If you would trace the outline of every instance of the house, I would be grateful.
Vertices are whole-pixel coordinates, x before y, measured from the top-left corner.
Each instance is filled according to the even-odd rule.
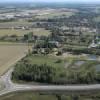
[[[54,47],[58,47],[56,48],[60,47],[60,45],[58,41],[49,41],[49,44],[53,46]]]
[[[96,39],[92,41],[92,42],[89,46],[88,48],[96,48],[100,47],[100,41],[99,37],[96,37]]]
[[[96,48],[98,46],[94,41],[93,39],[93,41],[89,46],[88,48]]]

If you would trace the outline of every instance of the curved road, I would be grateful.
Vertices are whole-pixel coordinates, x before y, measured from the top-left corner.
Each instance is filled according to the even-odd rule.
[[[14,68],[11,69],[6,73],[2,76],[1,76],[0,80],[4,82],[5,86],[5,88],[4,89],[0,91],[0,96],[4,95],[5,94],[12,93],[10,92],[23,91],[35,91],[39,92],[37,91],[42,92],[69,92],[70,93],[71,92],[78,93],[82,92],[83,93],[91,91],[100,91],[100,84],[88,85],[58,85],[60,86],[54,85],[40,85],[42,86],[38,85],[24,85],[16,84],[11,81],[11,76],[13,69]],[[16,63],[18,61],[17,59]],[[23,57],[25,56],[24,54]],[[22,57],[19,59],[20,60]]]
[[[78,86],[74,85],[68,85],[70,86],[66,85],[58,85],[60,86],[54,85],[47,85],[45,86],[41,85],[43,86],[38,85],[40,86],[36,85],[35,86],[33,85],[21,85],[12,83],[11,79],[10,81],[11,74],[13,70],[14,69],[10,69],[6,74],[1,77],[1,80],[5,83],[5,87],[6,86],[4,90],[0,91],[0,96],[2,96],[2,95],[17,91],[35,91],[39,92],[37,91],[44,92],[75,92],[73,93],[78,92],[84,92],[82,93],[89,91],[95,91],[100,90],[100,84],[88,85],[76,85]]]

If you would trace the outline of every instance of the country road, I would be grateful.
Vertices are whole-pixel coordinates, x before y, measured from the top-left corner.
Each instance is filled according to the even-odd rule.
[[[27,85],[13,83],[11,80],[11,76],[13,69],[14,68],[12,68],[7,71],[9,72],[6,72],[2,77],[1,75],[0,81],[2,81],[4,83],[5,87],[4,89],[0,91],[0,96],[10,93],[14,92],[18,91],[16,92],[21,91],[29,91],[44,92],[53,92],[51,93],[60,92],[68,92],[71,93],[69,92],[78,93],[82,92],[83,93],[91,91],[91,92],[96,91],[100,91],[100,84],[83,85],[58,85],[60,86],[56,85],[29,85],[25,84]],[[12,65],[25,56],[24,54],[23,56],[22,56],[12,64]]]
[[[54,85],[44,85],[46,86],[42,85],[41,86],[39,85],[21,85],[13,83],[10,78],[11,78],[11,74],[13,70],[13,68],[9,70],[6,74],[1,77],[1,79],[5,84],[6,86],[4,90],[0,91],[0,96],[2,96],[2,95],[18,91],[35,91],[39,92],[37,91],[44,92],[75,92],[73,93],[79,92],[83,92],[83,93],[87,91],[95,91],[96,90],[97,91],[98,90],[99,92],[100,88],[100,84],[88,85],[76,85],[78,86],[74,85],[58,85],[60,86]]]

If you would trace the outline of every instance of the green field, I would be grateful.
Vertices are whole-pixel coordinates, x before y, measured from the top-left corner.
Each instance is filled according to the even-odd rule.
[[[50,34],[50,31],[48,30],[46,30],[42,28],[34,28],[30,30],[26,30],[16,29],[0,29],[0,36],[5,36],[6,35],[10,36],[11,35],[24,36],[24,34],[26,34],[30,32],[33,32],[34,35],[39,35],[37,36],[45,35],[46,36]]]
[[[43,95],[35,94],[31,92],[27,93],[18,93],[7,95],[3,97],[0,97],[0,100],[57,100],[56,96],[50,95]]]
[[[71,68],[71,64],[72,66],[75,62],[82,61],[89,62],[89,63],[92,61],[86,61],[86,57],[82,56],[79,56],[68,54],[64,56],[66,56],[67,57],[60,56],[56,57],[58,56],[51,56],[37,55],[32,55],[25,58],[25,61],[26,59],[29,63],[34,64],[40,64],[38,65],[45,64],[50,65],[55,67],[59,67],[63,68],[67,65],[69,65],[69,70]]]
[[[48,56],[38,55],[34,56],[36,55],[32,56],[30,56],[26,58],[27,60],[33,64],[40,64],[38,65],[45,64],[50,65],[56,67],[64,67],[64,61],[62,59],[61,63],[57,63],[58,59],[59,61],[60,59],[53,56]]]
[[[23,60],[16,64],[13,76],[13,81],[18,82],[30,82],[26,80],[28,79],[22,78],[23,79],[18,78],[23,75],[25,75],[26,78],[28,76],[26,75],[30,75],[30,78],[31,76],[33,80],[29,81],[32,82],[37,82],[42,83],[41,78],[38,79],[41,81],[35,80],[34,76],[38,75],[43,76],[41,75],[40,75],[41,73],[45,73],[45,72],[49,73],[48,72],[47,69],[50,68],[52,69],[53,67],[53,72],[56,73],[51,75],[54,75],[51,82],[47,81],[49,82],[45,81],[42,81],[46,83],[62,82],[61,85],[62,83],[63,85],[63,81],[58,81],[61,79],[63,79],[65,83],[64,84],[91,84],[89,83],[93,84],[94,82],[98,83],[100,72],[100,66],[99,68],[100,62],[93,60],[95,61],[91,60],[93,61],[87,59],[87,58],[79,56],[80,57],[76,56],[76,57],[72,55],[73,56],[69,56],[68,53],[65,57],[63,56],[58,56],[60,57],[55,56],[47,55],[49,56],[45,55],[47,56],[41,55],[30,55],[24,58]],[[25,73],[29,73],[28,74],[24,74],[23,74],[22,70],[24,70],[26,69]],[[39,69],[40,69],[43,68],[43,70],[40,71]],[[35,72],[40,73],[37,75]],[[36,67],[37,65],[37,69],[33,69]],[[51,67],[49,67],[45,66],[47,65]],[[26,67],[26,66],[30,66],[31,67]],[[29,71],[29,69],[31,69],[30,72]],[[44,70],[45,67],[46,70]],[[33,74],[30,74],[31,72]],[[27,63],[24,63],[25,62]],[[40,66],[42,67],[39,67]]]
[[[75,13],[73,12],[52,12],[52,13],[41,15],[36,16],[36,18],[43,19],[52,18],[56,17],[60,17],[64,16],[69,17],[73,15]]]
[[[0,80],[0,91],[4,89],[5,87],[4,83]]]
[[[23,21],[22,19],[22,21],[18,21],[6,22],[0,22],[0,27],[10,27],[23,26],[29,26],[33,24],[32,22]]]
[[[100,22],[100,16],[96,17],[93,19],[95,22]]]
[[[58,95],[52,94],[42,94],[31,92],[26,92],[22,93],[14,93],[0,97],[0,100],[100,100],[100,93],[95,94],[97,93],[91,94],[93,93],[88,93],[85,95],[79,95],[71,94],[67,95],[62,93],[63,94]]]

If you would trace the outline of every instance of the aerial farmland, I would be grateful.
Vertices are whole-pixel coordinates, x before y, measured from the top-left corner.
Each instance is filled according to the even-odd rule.
[[[23,56],[27,53],[27,47],[24,45],[25,46],[21,45],[2,45],[1,43],[0,48],[0,75],[1,75],[7,71],[11,66],[13,64],[17,61]]]
[[[50,0],[49,4],[48,0],[37,0],[35,2],[28,2],[32,0],[27,0],[27,2],[22,2],[26,0],[14,0],[15,3],[11,2],[7,3],[1,3],[1,2],[6,1],[13,1],[11,0],[4,0],[0,2],[0,96],[0,100],[100,100],[100,4],[92,4],[83,4],[83,2],[77,3],[71,1],[70,3],[62,1],[68,1],[66,0],[61,0],[61,2],[57,2],[58,0]],[[42,1],[40,2],[36,2],[38,1]],[[78,1],[80,0],[75,0]],[[44,1],[46,2],[41,2]]]

